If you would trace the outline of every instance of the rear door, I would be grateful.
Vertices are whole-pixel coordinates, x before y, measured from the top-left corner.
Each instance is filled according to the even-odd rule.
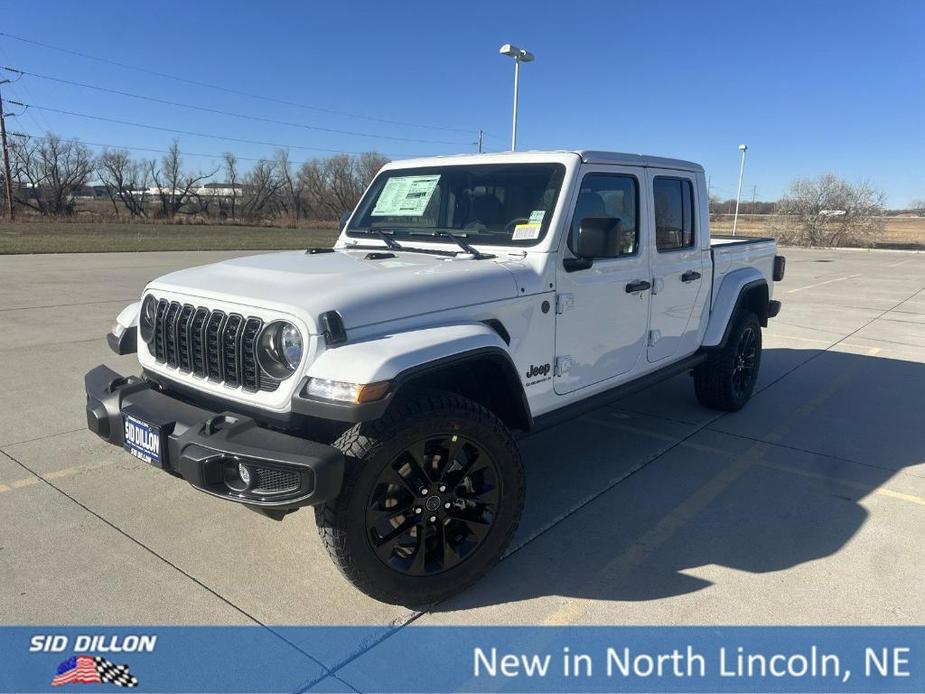
[[[647,169],[647,177],[652,203],[647,210],[654,233],[649,236],[652,283],[647,358],[649,362],[657,362],[673,356],[683,357],[696,349],[699,320],[691,320],[707,284],[704,271],[701,236],[708,233],[708,228],[700,229],[696,178],[692,172],[655,169]]]
[[[617,241],[605,257],[594,258],[590,267],[571,269],[560,257],[557,280],[558,298],[556,329],[556,362],[554,388],[556,393],[564,394],[632,372],[644,354],[649,308],[649,283],[648,248],[640,241],[648,235],[641,233],[647,226],[643,169],[612,166],[589,167],[583,170],[575,199],[572,206],[565,258],[573,257],[578,228],[583,217],[610,218],[619,223],[621,232]]]

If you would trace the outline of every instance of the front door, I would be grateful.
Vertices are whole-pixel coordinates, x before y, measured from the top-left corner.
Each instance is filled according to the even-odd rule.
[[[706,284],[703,274],[703,265],[695,195],[695,182],[689,173],[649,169],[648,176],[653,203],[649,212],[655,234],[649,236],[652,282],[652,290],[647,358],[649,362],[656,362],[674,355],[685,356],[696,343],[697,322],[691,320],[699,296]]]
[[[568,237],[568,257],[576,247],[578,228],[583,218],[610,218],[620,225],[620,234],[604,257],[594,258],[590,267],[577,269],[559,266],[554,391],[564,394],[627,374],[633,370],[644,352],[649,309],[650,285],[647,248],[642,241],[641,226],[647,223],[641,198],[643,182],[635,175],[641,170],[616,167],[594,167],[584,172],[574,204]]]

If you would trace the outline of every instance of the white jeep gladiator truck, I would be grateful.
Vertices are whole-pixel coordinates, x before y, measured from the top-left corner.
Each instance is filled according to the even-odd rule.
[[[498,561],[518,525],[526,491],[517,437],[682,372],[692,373],[695,395],[704,406],[725,410],[741,409],[753,392],[761,358],[761,329],[781,308],[772,298],[773,282],[783,278],[784,264],[772,239],[711,238],[705,173],[700,165],[672,159],[596,151],[556,151],[430,158],[390,163],[382,169],[345,222],[336,246],[244,257],[168,274],[149,283],[139,301],[121,312],[107,341],[119,355],[137,351],[142,374],[123,376],[102,365],[85,375],[88,427],[102,438],[208,494],[249,506],[277,519],[304,506],[314,506],[320,535],[335,564],[359,589],[383,601],[420,605],[443,599],[475,581]]]

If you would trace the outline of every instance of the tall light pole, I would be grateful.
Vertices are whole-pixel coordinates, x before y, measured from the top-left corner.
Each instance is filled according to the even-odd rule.
[[[517,124],[518,110],[519,80],[519,66],[521,62],[527,63],[534,60],[535,56],[530,52],[510,44],[504,44],[500,49],[500,54],[513,58],[515,64],[514,81],[514,94],[513,105],[512,128],[511,151],[516,151]]]
[[[744,172],[745,160],[747,148],[747,144],[741,144],[738,148],[741,154],[740,163],[740,168],[737,191],[735,212],[733,230],[732,234],[736,235],[737,222],[742,185]]]

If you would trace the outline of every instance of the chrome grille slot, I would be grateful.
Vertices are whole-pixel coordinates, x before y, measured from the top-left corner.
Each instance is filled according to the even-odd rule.
[[[160,299],[156,307],[154,336],[147,348],[158,362],[187,373],[235,388],[241,387],[250,392],[272,392],[278,389],[280,381],[263,372],[257,360],[257,349],[264,321],[257,317],[236,314]]]
[[[223,361],[221,351],[221,337],[226,317],[222,311],[214,311],[208,320],[205,331],[206,374],[209,379],[220,382],[224,380]]]
[[[192,371],[192,364],[190,332],[191,319],[195,310],[193,306],[186,304],[181,309],[178,317],[176,331],[177,359],[178,365],[180,369],[187,372]]]
[[[172,302],[167,310],[164,322],[164,335],[166,358],[167,365],[175,367],[178,365],[177,352],[177,339],[176,330],[178,317],[181,307],[178,302]]]
[[[190,335],[190,347],[193,373],[197,376],[204,377],[206,372],[205,353],[205,330],[206,324],[210,315],[210,311],[203,307],[198,307],[195,312],[191,322]]]
[[[156,314],[156,318],[153,345],[153,353],[157,361],[163,362],[166,360],[165,345],[163,330],[164,319],[169,304],[166,300],[162,299],[157,303]]]
[[[257,391],[260,387],[260,375],[256,357],[257,340],[262,326],[262,321],[257,318],[251,317],[246,320],[242,333],[240,358],[242,386],[248,391]]]
[[[240,355],[239,342],[241,335],[241,330],[244,319],[238,314],[229,315],[222,332],[222,351],[224,366],[224,379],[227,385],[236,386],[241,385],[239,359]]]

